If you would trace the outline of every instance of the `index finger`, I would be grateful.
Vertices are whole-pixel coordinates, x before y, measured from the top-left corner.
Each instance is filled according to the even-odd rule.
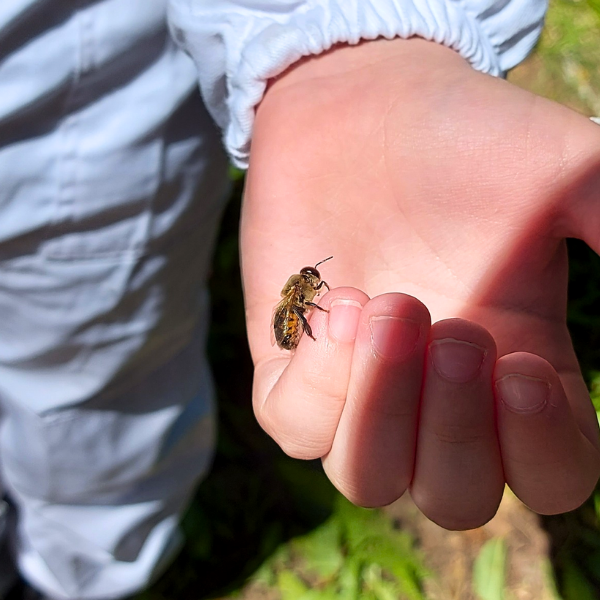
[[[289,456],[305,459],[314,459],[325,455],[330,449],[346,399],[355,339],[362,308],[370,300],[367,295],[355,288],[337,288],[326,294],[318,304],[329,312],[313,310],[309,319],[314,338],[303,335],[295,352],[291,353],[274,348],[272,354],[256,364],[254,373],[253,404],[256,417],[263,428],[282,448]]]

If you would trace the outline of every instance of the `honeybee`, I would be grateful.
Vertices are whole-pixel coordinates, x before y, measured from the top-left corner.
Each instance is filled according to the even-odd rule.
[[[305,314],[313,308],[326,312],[327,310],[317,305],[313,300],[320,292],[323,287],[330,289],[328,284],[322,278],[316,267],[334,257],[331,256],[319,262],[313,267],[308,266],[301,269],[300,273],[292,275],[288,280],[281,292],[282,299],[274,310],[272,322],[272,331],[274,335],[274,340],[281,349],[288,350],[295,350],[304,331],[313,340],[317,339],[313,336],[312,330],[306,318]]]

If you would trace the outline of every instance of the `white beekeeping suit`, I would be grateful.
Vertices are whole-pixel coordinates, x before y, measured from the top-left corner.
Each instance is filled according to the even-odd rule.
[[[196,485],[208,468],[213,448],[213,391],[204,353],[208,314],[206,279],[217,225],[227,190],[227,162],[215,122],[236,165],[247,165],[254,112],[268,81],[304,55],[319,54],[339,42],[353,44],[365,39],[420,36],[454,48],[477,69],[498,76],[524,58],[541,32],[546,0],[171,0],[59,0],[13,0],[0,6],[0,488],[17,508],[18,522],[8,526],[6,506],[0,512],[0,536],[15,530],[10,552],[26,580],[53,599],[120,598],[145,586],[179,547],[178,520]],[[0,598],[11,581],[7,558],[0,568]]]
[[[356,44],[362,40],[417,36],[454,48],[478,70],[495,75],[502,75],[521,61],[533,47],[539,36],[547,7],[547,1],[465,0],[461,1],[435,0],[271,0],[267,2],[171,0],[169,17],[175,39],[194,58],[206,107],[224,132],[228,151],[238,165],[246,166],[253,121],[253,107],[260,102],[268,79],[274,77],[303,56],[320,54],[338,43]]]

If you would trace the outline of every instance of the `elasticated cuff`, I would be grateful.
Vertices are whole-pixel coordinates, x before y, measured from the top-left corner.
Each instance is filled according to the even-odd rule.
[[[194,60],[198,69],[202,93],[209,110],[223,131],[226,148],[237,166],[245,168],[248,163],[255,108],[262,98],[268,80],[278,75],[303,56],[320,54],[338,43],[356,44],[362,40],[416,36],[445,45],[457,51],[478,70],[494,75],[501,75],[504,69],[523,58],[534,44],[541,28],[546,0],[531,3],[536,10],[523,10],[523,1],[504,2],[497,10],[485,9],[488,3],[477,0],[325,0],[315,1],[261,0],[254,9],[251,2],[204,0],[171,0],[170,23],[175,38]],[[524,11],[528,22],[523,25]]]

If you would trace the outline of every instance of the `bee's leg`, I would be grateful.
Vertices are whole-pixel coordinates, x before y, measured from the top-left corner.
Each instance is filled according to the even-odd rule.
[[[305,304],[313,308],[316,308],[324,312],[329,312],[328,310],[322,307],[315,303],[309,301],[305,301]]]
[[[303,329],[307,335],[311,338],[316,341],[316,339],[313,335],[312,330],[303,312],[294,307],[293,312],[295,313],[299,320]]]
[[[327,284],[323,279],[315,289],[318,291],[319,290],[324,286],[326,287],[329,292],[330,290],[330,288],[328,284]]]

